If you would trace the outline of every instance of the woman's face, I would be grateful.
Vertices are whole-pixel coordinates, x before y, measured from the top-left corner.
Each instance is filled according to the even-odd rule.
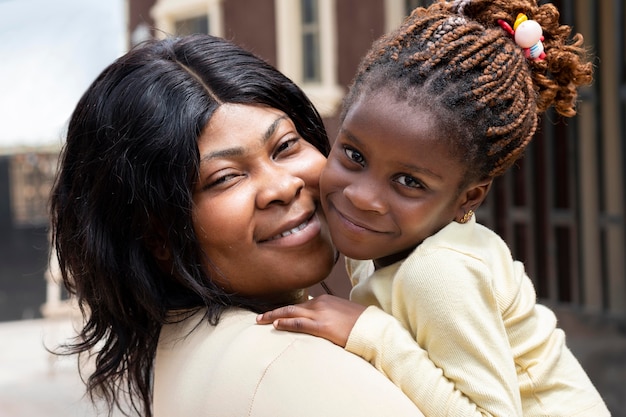
[[[202,248],[210,261],[207,269],[212,278],[225,289],[246,296],[263,298],[269,302],[288,303],[300,300],[304,289],[319,282],[327,276],[334,264],[334,253],[325,219],[319,203],[319,177],[326,158],[313,146],[300,137],[291,119],[283,112],[272,108],[252,105],[224,104],[215,112],[198,141],[200,160],[199,180],[194,190],[194,227]]]

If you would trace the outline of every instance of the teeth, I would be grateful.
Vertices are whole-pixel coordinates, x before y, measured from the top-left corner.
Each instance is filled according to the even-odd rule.
[[[296,233],[302,230],[307,226],[308,220],[293,228],[271,238],[268,240],[273,240],[291,235],[291,234]]]

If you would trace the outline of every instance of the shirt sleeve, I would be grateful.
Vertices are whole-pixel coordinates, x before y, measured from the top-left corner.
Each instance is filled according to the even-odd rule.
[[[349,338],[346,349],[368,360],[402,389],[427,416],[522,416],[521,403],[514,361],[491,282],[489,271],[481,261],[450,251],[439,252],[436,256],[421,256],[406,262],[393,278],[393,313],[410,329],[411,334],[395,319],[375,307],[369,307],[357,321]]]

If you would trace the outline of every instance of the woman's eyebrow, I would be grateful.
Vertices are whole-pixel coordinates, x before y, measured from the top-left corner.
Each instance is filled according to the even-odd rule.
[[[237,146],[228,148],[215,151],[201,157],[201,163],[207,162],[212,159],[218,158],[240,156],[244,154],[246,150],[242,147]],[[270,126],[266,130],[262,136],[263,143],[266,143],[272,136],[276,131],[278,127],[283,120],[287,119],[287,115],[283,115],[274,120]]]
[[[268,128],[263,136],[263,142],[267,142],[275,132],[280,124],[283,120],[287,119],[287,115],[283,115],[283,116],[278,117]]]

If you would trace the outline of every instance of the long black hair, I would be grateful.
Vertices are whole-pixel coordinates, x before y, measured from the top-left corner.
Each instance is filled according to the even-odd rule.
[[[329,144],[321,118],[309,100],[295,84],[266,62],[226,40],[205,34],[148,42],[130,51],[105,69],[82,96],[71,118],[58,174],[51,197],[51,222],[53,241],[65,285],[79,303],[85,322],[76,340],[65,347],[68,353],[95,355],[95,370],[86,378],[90,398],[103,397],[111,410],[127,400],[136,413],[151,416],[151,384],[154,360],[160,328],[166,322],[169,310],[206,308],[208,321],[216,324],[223,309],[235,305],[257,311],[262,307],[262,300],[245,299],[228,294],[212,282],[203,266],[205,262],[192,226],[192,186],[197,181],[199,162],[197,139],[221,103],[256,104],[279,109],[291,118],[303,138],[327,156]],[[153,247],[166,244],[172,257],[167,271],[155,260]]]

